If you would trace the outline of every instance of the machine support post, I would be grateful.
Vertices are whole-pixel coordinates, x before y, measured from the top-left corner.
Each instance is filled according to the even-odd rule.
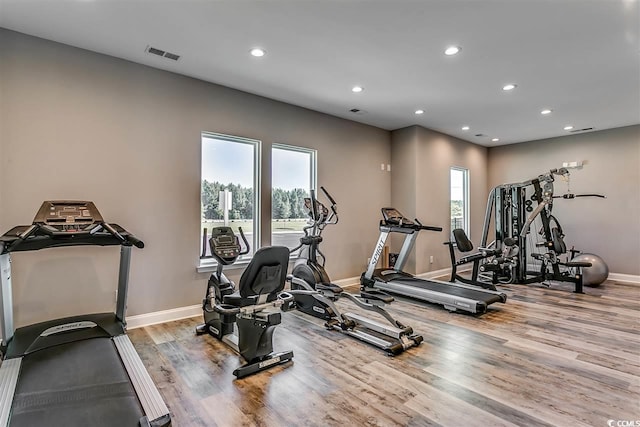
[[[118,285],[118,291],[116,307],[116,316],[118,320],[122,322],[126,328],[126,318],[125,320],[127,305],[128,283],[129,277],[131,253],[131,245],[121,245]]]
[[[13,336],[14,332],[13,316],[12,293],[11,268],[11,260],[9,252],[4,254],[0,255],[0,277],[1,281],[0,286],[0,305],[2,326],[1,333],[1,345],[6,346]]]
[[[418,235],[418,232],[414,232],[406,235],[404,240],[403,245],[400,251],[394,267],[395,270],[400,271],[403,269],[412,251],[415,244],[416,239]]]

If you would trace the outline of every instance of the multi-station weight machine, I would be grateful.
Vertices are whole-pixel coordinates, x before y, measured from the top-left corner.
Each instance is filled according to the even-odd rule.
[[[576,255],[580,252],[572,248],[568,251],[563,240],[564,234],[558,221],[552,213],[553,201],[558,198],[571,199],[582,197],[606,197],[598,194],[572,194],[569,187],[569,171],[565,168],[551,170],[533,179],[517,183],[499,185],[492,189],[489,195],[480,246],[483,256],[470,257],[473,264],[471,281],[481,285],[488,275],[491,283],[517,283],[521,284],[540,283],[551,281],[569,282],[574,284],[574,292],[583,293],[583,284],[596,286],[607,279],[608,268],[602,259],[592,254]],[[567,192],[562,195],[554,195],[554,182],[557,176],[568,182]],[[492,230],[495,234],[495,239],[489,243],[489,235]],[[585,283],[583,274],[588,271],[589,283]]]

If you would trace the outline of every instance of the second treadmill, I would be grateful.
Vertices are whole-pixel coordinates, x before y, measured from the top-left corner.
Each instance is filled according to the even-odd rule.
[[[420,279],[402,270],[413,248],[418,234],[419,230],[442,231],[442,227],[424,226],[418,220],[412,221],[405,217],[396,209],[389,207],[382,209],[383,219],[380,223],[380,229],[381,233],[365,273],[361,277],[361,290],[376,288],[387,292],[412,298],[432,303],[441,304],[449,311],[463,311],[473,313],[484,313],[490,304],[498,302],[506,303],[507,295],[501,292],[488,290],[468,285],[453,283],[430,279]],[[398,233],[405,234],[405,239],[395,264],[392,268],[377,269],[376,266],[384,248],[387,239],[390,233]]]

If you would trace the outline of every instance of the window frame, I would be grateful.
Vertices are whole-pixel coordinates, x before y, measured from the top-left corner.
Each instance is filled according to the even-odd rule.
[[[200,151],[201,155],[200,164],[200,202],[202,199],[202,167],[205,160],[202,156],[203,146],[206,139],[214,139],[228,142],[245,144],[253,146],[253,185],[254,189],[253,194],[254,211],[253,226],[253,240],[251,243],[254,254],[261,246],[261,181],[262,141],[257,139],[249,138],[206,131],[201,131]],[[211,257],[202,258],[200,255],[197,267],[197,272],[207,272],[212,271],[219,264]],[[236,266],[242,268],[252,260],[253,255],[244,255],[233,265],[226,268],[232,269]],[[199,245],[200,249],[199,254],[201,253],[202,230],[201,221],[200,222]],[[202,220],[202,205],[200,211],[200,217]]]
[[[315,191],[317,198],[317,184],[318,154],[316,149],[280,143],[273,143],[271,147],[271,186],[270,190],[272,199],[274,187],[273,184],[273,150],[277,149],[302,153],[310,155],[310,186],[309,190]],[[271,228],[270,233],[270,237],[273,244],[273,206],[271,206],[270,219],[269,223]],[[298,256],[298,251],[290,253],[290,258],[295,260]]]
[[[462,172],[462,199],[463,223],[461,228],[464,229],[467,236],[471,239],[469,208],[469,199],[470,171],[468,168],[457,166],[451,166],[449,170],[449,213],[450,219],[449,223],[450,227],[450,235],[453,240],[453,236],[452,234],[453,230],[452,226],[453,218],[451,214],[452,177],[451,176],[453,171]]]

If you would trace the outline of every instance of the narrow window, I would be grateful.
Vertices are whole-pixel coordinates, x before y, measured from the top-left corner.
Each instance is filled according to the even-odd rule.
[[[279,144],[273,144],[272,149],[272,205],[271,238],[272,245],[279,245],[286,246],[291,249],[297,246],[303,233],[302,229],[307,223],[308,217],[304,209],[304,198],[310,196],[310,190],[316,188],[316,150]]]
[[[469,171],[467,169],[455,167],[451,167],[450,172],[450,210],[451,226],[450,231],[460,228],[464,230],[469,237],[470,234],[469,223],[468,192],[469,183],[468,178]]]
[[[230,226],[238,234],[238,229],[241,227],[250,245],[250,251],[243,259],[250,258],[260,245],[259,233],[260,179],[260,141],[238,137],[211,133],[202,133],[201,180],[201,227],[200,250],[201,258],[211,258],[208,242],[211,228],[224,225]]]

